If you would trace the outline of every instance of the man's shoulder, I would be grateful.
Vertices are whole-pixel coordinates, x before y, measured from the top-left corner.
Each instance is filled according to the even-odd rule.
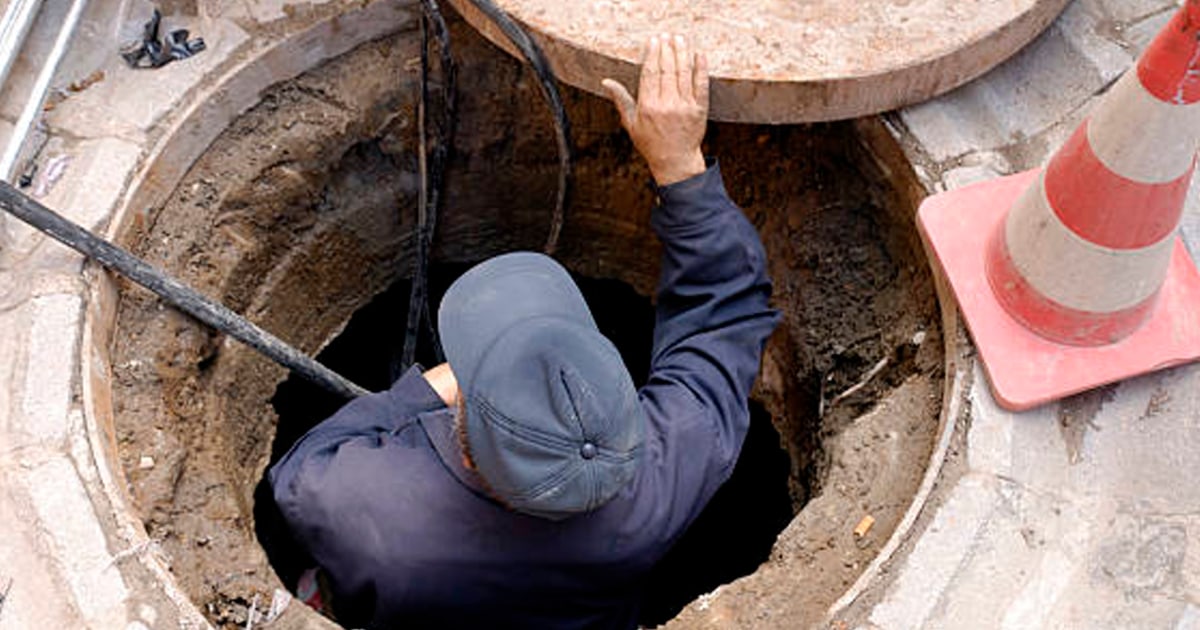
[[[640,388],[638,395],[648,423],[647,430],[648,436],[656,439],[647,441],[648,446],[661,448],[670,447],[674,452],[694,441],[708,441],[715,437],[715,430],[712,420],[713,409],[702,401],[686,384],[666,379],[660,379]]]
[[[655,388],[643,388],[642,397],[648,423],[645,455],[636,488],[638,504],[652,506],[659,505],[668,507],[651,511],[665,535],[673,536],[686,527],[707,502],[716,488],[728,477],[727,462],[728,456],[723,447],[724,442],[718,434],[718,425],[712,419],[713,410],[704,405],[682,385],[663,385]]]

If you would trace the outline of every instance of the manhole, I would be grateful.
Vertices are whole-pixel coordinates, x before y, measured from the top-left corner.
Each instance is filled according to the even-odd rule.
[[[758,410],[743,469],[653,579],[645,622],[665,622],[685,604],[720,584],[734,597],[751,597],[755,589],[796,590],[781,616],[797,627],[818,619],[870,561],[899,520],[921,480],[940,410],[942,351],[934,292],[907,206],[866,148],[853,123],[803,126],[712,125],[707,150],[721,159],[727,187],[762,233],[785,322],[769,342],[754,400]],[[349,373],[356,362],[376,376],[350,374],[375,389],[387,382],[382,369],[369,367],[359,329],[381,336],[387,325],[361,323],[388,309],[388,289],[409,275],[417,171],[414,151],[417,36],[411,31],[366,45],[265,93],[261,103],[233,123],[195,163],[168,200],[121,236],[127,246],[310,353],[327,346],[326,360]],[[244,628],[251,606],[262,607],[296,568],[279,559],[273,567],[256,536],[255,492],[274,447],[295,438],[304,422],[287,405],[320,416],[319,404],[302,400],[282,369],[166,307],[142,290],[126,288],[117,316],[113,358],[116,435],[124,473],[149,536],[160,545],[181,588],[217,627]],[[504,251],[538,248],[544,242],[553,203],[557,162],[552,134],[532,75],[459,23],[453,33],[461,67],[461,117],[434,256],[441,285],[463,266]],[[581,281],[632,360],[644,341],[660,251],[647,223],[654,193],[608,102],[580,91],[565,91],[577,153],[576,185],[557,256]],[[721,514],[753,514],[759,532],[721,518]],[[876,524],[863,538],[851,532],[869,514]]]

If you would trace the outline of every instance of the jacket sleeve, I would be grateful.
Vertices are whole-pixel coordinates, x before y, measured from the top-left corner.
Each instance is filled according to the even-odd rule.
[[[712,161],[705,173],[659,190],[660,203],[650,221],[664,248],[658,291],[650,377],[641,394],[649,406],[657,410],[662,423],[696,422],[709,425],[688,432],[707,436],[713,443],[696,445],[691,456],[707,453],[708,462],[680,464],[692,468],[691,483],[684,483],[698,493],[701,506],[731,472],[749,426],[748,397],[758,371],[765,341],[779,321],[779,314],[768,306],[771,289],[763,246],[755,229],[726,193],[717,164]],[[680,427],[666,427],[663,434],[676,434]],[[676,450],[676,457],[686,459],[690,455]]]
[[[320,494],[321,489],[335,486],[343,480],[328,478],[341,473],[342,469],[334,465],[342,446],[357,442],[376,444],[381,434],[394,433],[413,421],[418,413],[445,406],[423,377],[421,366],[413,365],[388,391],[370,394],[352,401],[304,435],[270,470],[268,476],[276,502],[294,532],[302,539],[305,528],[321,512],[300,497]]]

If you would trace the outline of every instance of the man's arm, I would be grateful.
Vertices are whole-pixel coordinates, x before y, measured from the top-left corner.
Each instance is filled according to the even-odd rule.
[[[681,386],[707,410],[717,432],[716,453],[725,472],[732,470],[749,424],[748,398],[759,369],[764,342],[778,323],[778,314],[767,305],[771,292],[763,248],[756,231],[725,192],[718,167],[714,164],[703,174],[659,190],[661,204],[652,214],[652,224],[664,248],[659,287],[649,387]]]
[[[688,410],[712,423],[716,440],[711,452],[721,482],[730,473],[749,425],[748,396],[757,374],[764,342],[778,322],[778,314],[768,306],[771,286],[766,273],[765,255],[757,232],[727,195],[716,163],[706,166],[700,148],[706,126],[709,82],[704,55],[693,55],[683,37],[662,36],[649,40],[636,103],[622,85],[608,79],[603,84],[621,113],[622,122],[647,162],[657,183],[660,201],[652,216],[652,225],[664,245],[650,381],[642,395],[669,416]],[[700,483],[714,491],[711,478]]]
[[[276,502],[293,526],[309,514],[296,497],[311,487],[318,487],[327,482],[323,477],[327,474],[340,447],[353,440],[376,439],[382,434],[394,432],[421,412],[444,406],[447,394],[457,396],[457,387],[451,375],[446,385],[448,369],[440,365],[422,376],[419,366],[413,365],[388,391],[376,393],[353,400],[336,413],[313,428],[292,446],[289,451],[268,471]]]

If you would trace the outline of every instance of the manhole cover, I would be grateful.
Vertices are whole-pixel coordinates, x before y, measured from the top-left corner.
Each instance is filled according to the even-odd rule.
[[[1067,4],[1067,0],[1022,0],[1002,3],[991,0],[764,0],[597,0],[586,5],[558,0],[495,0],[496,4],[525,25],[544,50],[562,81],[601,95],[600,79],[611,76],[633,86],[642,43],[652,34],[667,32],[689,34],[699,49],[707,51],[714,79],[711,114],[714,120],[737,122],[788,123],[843,119],[872,114],[928,99],[977,77],[1010,56],[1039,34]],[[467,20],[494,42],[512,50],[500,31],[468,0],[448,0]]]

